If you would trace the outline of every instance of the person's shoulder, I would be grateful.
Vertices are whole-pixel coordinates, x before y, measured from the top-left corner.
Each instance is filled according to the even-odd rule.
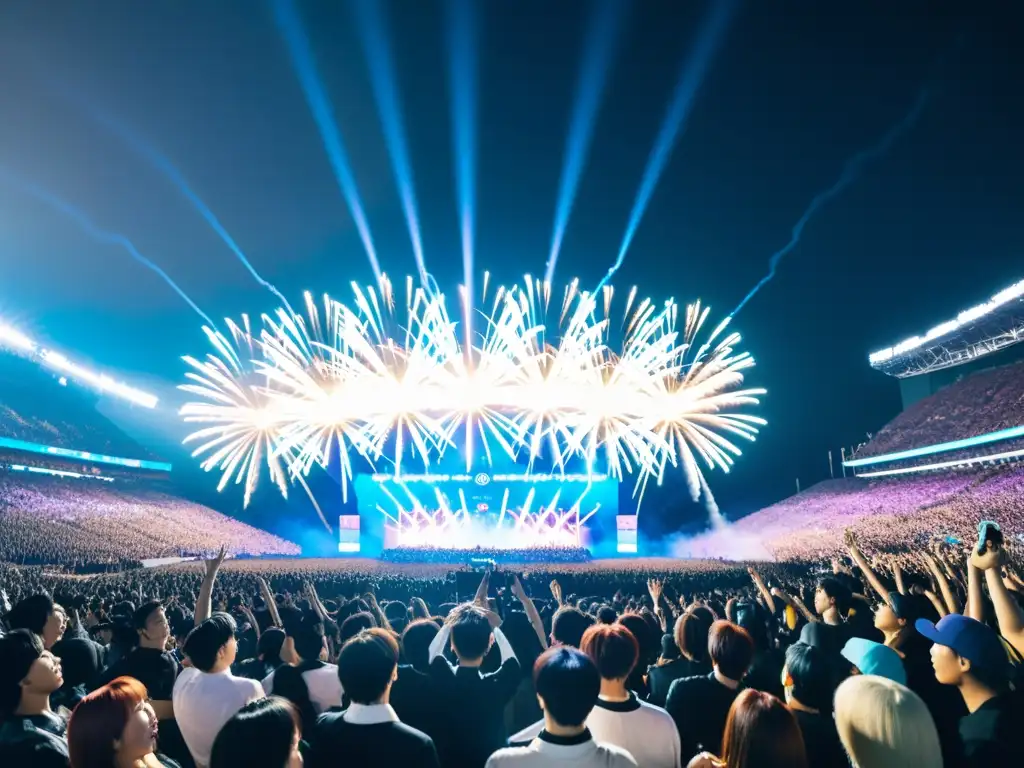
[[[672,723],[671,717],[664,708],[639,699],[636,699],[640,705],[640,711],[643,712],[645,717],[656,720],[665,719]]]
[[[493,753],[487,761],[486,768],[497,768],[500,766],[513,765],[533,757],[538,753],[530,746],[518,746],[516,747],[508,747],[500,749]]]
[[[174,689],[176,692],[183,689],[195,681],[198,680],[202,673],[194,667],[187,666],[182,668],[176,679]]]
[[[603,758],[602,763],[613,768],[637,768],[638,764],[630,752],[623,748],[609,743],[598,743],[597,746],[598,755]]]
[[[405,723],[397,721],[391,723],[391,734],[408,741],[417,741],[425,744],[433,742],[432,738],[427,734]]]
[[[707,684],[707,677],[704,675],[694,675],[685,677],[678,678],[671,683],[668,694],[669,696],[678,695],[687,691],[697,689]]]

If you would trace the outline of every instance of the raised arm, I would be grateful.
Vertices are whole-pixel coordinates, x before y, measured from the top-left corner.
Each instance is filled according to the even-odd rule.
[[[976,570],[984,572],[993,606],[995,611],[1000,632],[1017,651],[1024,654],[1024,612],[1009,592],[1001,577],[1000,568],[1005,553],[999,548],[993,548],[989,541],[987,551],[980,555],[976,552],[972,553],[971,564]]]
[[[933,555],[927,552],[923,554],[925,562],[935,579],[947,608],[949,613],[960,613],[962,609],[959,601],[953,592],[946,574],[942,571]]]
[[[195,609],[194,623],[196,627],[212,614],[212,593],[217,574],[226,556],[226,549],[222,546],[217,556],[210,560],[205,561],[206,573],[201,586]]]
[[[868,582],[882,600],[888,602],[889,598],[889,591],[880,580],[868,561],[861,552],[857,544],[854,532],[850,529],[846,529],[844,536],[844,540],[852,559],[861,569]]]
[[[548,644],[542,620],[532,600],[526,593],[518,576],[516,575],[512,587],[513,594],[517,597],[522,605],[539,640],[543,649],[548,649]]]
[[[756,569],[752,567],[748,567],[748,572],[752,580],[765,602],[772,615],[776,613],[776,606],[773,595],[767,588],[762,578]]]
[[[790,605],[802,615],[807,622],[817,622],[819,619],[814,613],[810,611],[800,598],[792,596],[778,588],[772,588],[771,594],[786,603]]]
[[[271,621],[272,626],[277,627],[281,627],[282,625],[275,598],[266,580],[259,576],[258,581],[261,595],[267,608]]]

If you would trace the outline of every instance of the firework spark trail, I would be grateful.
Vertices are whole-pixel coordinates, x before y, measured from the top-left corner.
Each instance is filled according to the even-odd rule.
[[[687,308],[682,334],[675,326],[680,313],[672,301],[659,308],[648,299],[640,300],[622,325],[629,329],[619,353],[609,348],[609,318],[598,315],[595,295],[574,291],[559,326],[557,347],[543,342],[542,327],[535,324],[536,283],[527,276],[522,286],[497,287],[495,306],[482,327],[481,342],[465,354],[443,296],[418,289],[401,322],[393,315],[394,303],[378,304],[375,291],[354,286],[355,310],[325,297],[323,317],[307,298],[307,319],[282,310],[263,318],[263,329],[253,343],[255,359],[250,370],[224,334],[206,332],[216,351],[202,361],[187,357],[190,383],[183,388],[198,399],[185,405],[180,414],[199,429],[189,439],[206,470],[221,472],[221,487],[232,480],[244,484],[249,498],[264,462],[278,487],[328,460],[331,442],[339,444],[342,482],[352,479],[351,451],[374,464],[382,459],[393,465],[396,476],[412,457],[427,467],[455,445],[458,430],[474,436],[488,461],[496,450],[514,459],[524,450],[530,462],[549,451],[552,465],[563,472],[574,457],[593,469],[600,462],[617,479],[634,474],[639,498],[651,477],[660,483],[668,466],[679,467],[694,495],[705,487],[704,470],[728,471],[741,452],[734,439],[754,440],[765,420],[737,410],[756,405],[764,389],[739,389],[754,358],[738,350],[739,333],[724,334],[725,321],[693,352],[709,311],[698,304]],[[234,324],[235,344],[248,346],[253,335]],[[387,328],[405,327],[405,340],[396,344]]]
[[[668,111],[648,160],[617,257],[613,265],[598,285],[598,289],[607,284],[621,266],[652,195],[670,156],[673,146],[691,111],[695,97],[704,80],[712,59],[719,48],[738,6],[738,0],[712,0],[711,8],[698,34],[695,46],[685,61]]]
[[[125,249],[135,260],[158,275],[170,287],[211,327],[215,325],[212,321],[170,276],[162,268],[140,253],[134,244],[126,236],[100,228],[81,210],[38,185],[24,181],[5,169],[0,168],[0,181],[10,187],[26,193],[43,202],[71,219],[91,237],[95,240],[102,243],[118,245]]]
[[[363,206],[345,148],[324,88],[317,71],[312,52],[299,15],[292,0],[273,0],[273,10],[276,23],[288,49],[289,55],[320,133],[324,147],[332,166],[337,181],[349,208],[378,284],[383,276]]]
[[[733,318],[758,292],[764,286],[773,279],[783,258],[799,244],[804,228],[820,208],[843,192],[859,178],[866,163],[883,156],[889,152],[898,139],[911,130],[922,114],[930,97],[930,89],[924,88],[906,115],[897,123],[874,145],[857,153],[848,159],[838,180],[831,186],[816,195],[792,229],[790,241],[770,257],[768,273],[761,279],[728,316]]]
[[[126,143],[132,151],[144,158],[147,162],[166,177],[193,206],[260,285],[266,288],[288,307],[288,302],[276,287],[264,278],[253,266],[240,247],[212,211],[188,183],[181,171],[167,157],[127,126],[112,116],[84,103],[79,99],[75,99],[81,104],[94,120]]]
[[[599,4],[591,20],[586,36],[583,59],[579,77],[577,97],[574,106],[559,187],[551,246],[545,272],[545,280],[549,285],[552,281],[566,227],[593,135],[593,131],[616,44],[617,34],[626,5],[620,0],[598,0]]]
[[[398,95],[398,86],[391,49],[379,0],[353,0],[352,4],[370,71],[371,81],[375,96],[396,182],[401,198],[421,283],[427,284],[427,275],[417,211],[412,168],[407,149],[403,117]]]
[[[476,102],[478,86],[476,25],[477,21],[472,0],[447,0],[447,26],[449,58],[449,73],[453,134],[453,155],[455,163],[456,188],[458,200],[464,283],[464,337],[467,350],[472,346],[473,301],[476,295],[473,283],[473,260],[475,216],[476,136]]]

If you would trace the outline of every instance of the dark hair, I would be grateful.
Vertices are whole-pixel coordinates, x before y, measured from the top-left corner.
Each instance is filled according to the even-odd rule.
[[[568,606],[563,606],[556,611],[552,619],[551,630],[551,635],[555,642],[565,646],[579,648],[585,631],[595,623],[593,618],[574,607]]]
[[[792,684],[792,697],[803,705],[827,713],[831,711],[833,699],[838,682],[835,666],[821,649],[798,641],[786,650],[786,669]]]
[[[0,637],[0,718],[16,709],[20,702],[22,691],[21,683],[29,673],[32,665],[44,652],[42,640],[38,635],[27,629],[18,628]]]
[[[303,661],[315,661],[319,659],[324,647],[325,632],[323,623],[319,616],[312,612],[306,612],[301,623],[292,626],[287,633],[292,638],[296,653]]]
[[[148,695],[146,687],[136,679],[122,676],[87,695],[76,706],[67,726],[67,738],[69,753],[69,764],[71,768],[106,768],[115,764],[115,741],[120,740],[126,725],[139,705],[147,701]]]
[[[361,611],[351,615],[344,619],[340,626],[340,642],[343,643],[363,630],[376,627],[376,621],[373,615],[366,611]]]
[[[183,649],[184,654],[190,659],[195,668],[208,673],[216,663],[217,656],[221,648],[227,644],[234,635],[236,628],[236,623],[230,615],[225,613],[216,613],[194,628],[187,636]]]
[[[830,598],[835,600],[835,606],[840,615],[845,617],[850,607],[851,595],[850,591],[844,583],[835,577],[827,576],[819,579],[816,585],[816,589],[820,589]]]
[[[562,646],[548,650],[539,656],[533,668],[533,679],[535,691],[543,701],[545,710],[559,726],[577,727],[582,725],[593,708],[600,692],[601,679],[597,667],[589,656],[574,648]]]
[[[145,603],[133,612],[132,619],[132,625],[135,630],[144,630],[147,622],[151,614],[163,607],[163,603],[158,600],[152,600]]]
[[[636,639],[640,650],[640,660],[645,666],[655,660],[660,650],[660,646],[655,645],[655,637],[650,631],[650,627],[641,615],[633,613],[628,613],[618,618],[618,623],[628,629]]]
[[[683,656],[694,662],[710,664],[710,659],[708,653],[708,635],[715,618],[708,615],[711,611],[691,611],[682,615],[676,622],[673,635],[675,642]]]
[[[730,708],[724,731],[721,752],[722,759],[729,768],[808,768],[808,764],[803,737],[796,719],[783,703],[769,694],[747,688],[739,694]]]
[[[602,679],[614,680],[627,678],[639,659],[639,645],[634,635],[622,624],[597,624],[586,630],[581,641],[581,650],[594,661]]]
[[[262,632],[257,643],[257,655],[263,659],[264,663],[268,665],[273,669],[280,665],[282,661],[280,657],[280,653],[286,636],[283,630],[277,627],[270,627]]]
[[[601,624],[612,624],[617,620],[618,615],[614,608],[608,605],[602,605],[597,612],[597,622]]]
[[[713,664],[717,666],[722,675],[733,680],[741,680],[748,670],[753,658],[754,648],[752,639],[747,631],[735,624],[726,620],[719,620],[712,624],[708,638],[708,650]]]
[[[469,660],[481,659],[486,653],[489,647],[492,635],[492,629],[487,615],[484,610],[474,605],[464,605],[456,609],[451,615],[451,636],[452,642],[459,656]]]
[[[55,604],[52,598],[44,593],[37,593],[23,599],[16,604],[7,614],[5,618],[9,629],[26,629],[37,635],[42,635],[45,626],[50,616],[55,611]]]
[[[363,631],[347,641],[341,650],[338,660],[338,674],[343,690],[352,702],[360,704],[373,704],[381,698],[393,678],[399,657],[399,646],[392,634],[385,630],[377,628],[371,628]]]
[[[407,625],[401,635],[401,649],[406,661],[419,671],[426,672],[429,667],[429,646],[440,630],[436,622],[429,619],[417,619]]]
[[[213,744],[209,768],[232,768],[236,766],[276,768],[286,765],[292,750],[296,732],[301,732],[299,718],[293,705],[282,697],[272,696],[251,702],[235,713],[219,731]]]

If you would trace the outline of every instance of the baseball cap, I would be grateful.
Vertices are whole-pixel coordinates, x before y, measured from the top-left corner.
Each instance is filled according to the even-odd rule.
[[[879,676],[906,685],[906,674],[902,660],[896,651],[884,645],[861,638],[850,638],[842,649],[841,654],[844,658],[859,669],[862,674]]]
[[[920,634],[934,643],[948,647],[973,665],[995,671],[1003,669],[1009,662],[1006,652],[997,633],[985,624],[974,619],[958,614],[949,614],[935,624],[925,619],[919,619],[914,626]]]

